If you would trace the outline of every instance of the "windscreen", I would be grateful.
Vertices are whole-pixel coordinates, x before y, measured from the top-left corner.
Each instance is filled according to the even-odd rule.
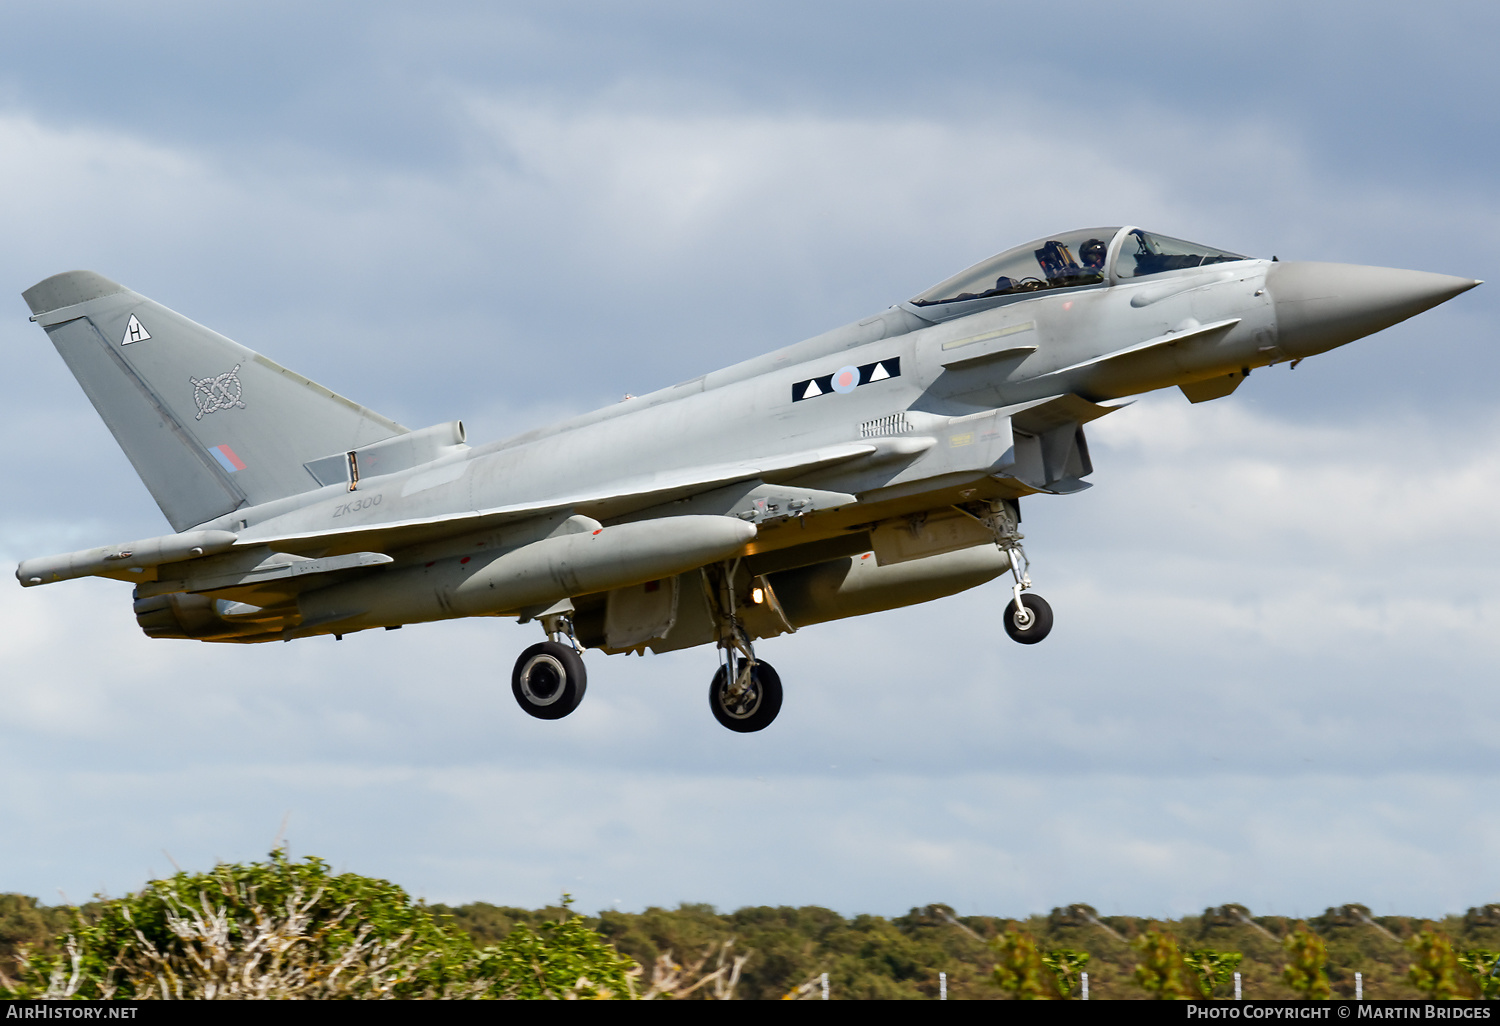
[[[1119,278],[1139,277],[1168,271],[1251,258],[1188,242],[1149,233],[1134,228],[1123,241],[1116,265],[1116,273]]]
[[[1109,244],[1119,229],[1106,227],[1080,230],[1049,236],[1007,251],[974,266],[928,290],[912,300],[913,305],[922,306],[1096,284],[1103,281]]]

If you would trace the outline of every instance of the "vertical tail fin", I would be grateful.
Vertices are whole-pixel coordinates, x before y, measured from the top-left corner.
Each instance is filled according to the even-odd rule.
[[[42,326],[175,530],[182,530],[237,509],[320,487],[304,463],[404,433],[407,429],[106,278],[89,271],[71,271],[48,278],[23,293],[37,323]]]

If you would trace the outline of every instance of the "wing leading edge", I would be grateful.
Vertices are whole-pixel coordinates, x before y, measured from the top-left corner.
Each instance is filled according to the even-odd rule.
[[[568,494],[542,500],[330,531],[278,532],[272,520],[261,533],[253,528],[236,535],[221,531],[199,531],[23,561],[15,574],[26,587],[86,576],[98,576],[141,582],[156,580],[155,567],[239,549],[254,548],[324,557],[358,553],[381,553],[453,536],[489,530],[566,511],[604,520],[740,482],[759,480],[774,483],[875,453],[875,444],[849,443],[749,461],[680,470],[620,481],[605,489]],[[832,501],[855,501],[855,496],[839,496]]]

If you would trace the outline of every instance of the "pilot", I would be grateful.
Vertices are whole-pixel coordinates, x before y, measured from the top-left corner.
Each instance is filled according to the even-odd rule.
[[[1098,274],[1103,274],[1108,248],[1106,243],[1096,238],[1093,238],[1082,244],[1079,250],[1079,255],[1083,267]]]

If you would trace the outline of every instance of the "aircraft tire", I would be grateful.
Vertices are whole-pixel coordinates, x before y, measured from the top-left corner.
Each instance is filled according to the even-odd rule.
[[[716,673],[711,683],[709,699],[713,715],[719,723],[730,730],[742,733],[756,732],[770,725],[776,718],[782,705],[783,691],[779,675],[768,663],[758,660],[752,671],[753,692],[733,706],[728,705],[726,695],[728,676],[722,665]]]
[[[1035,644],[1045,639],[1053,627],[1053,613],[1049,604],[1037,594],[1023,593],[1022,600],[1031,614],[1031,622],[1023,626],[1017,623],[1017,605],[1014,599],[1007,605],[1004,615],[1004,628],[1012,640],[1022,644]]]
[[[560,719],[574,711],[583,699],[586,689],[586,671],[580,655],[569,645],[548,641],[536,644],[526,649],[517,660],[512,675],[513,694],[523,710],[533,717],[548,720]]]

